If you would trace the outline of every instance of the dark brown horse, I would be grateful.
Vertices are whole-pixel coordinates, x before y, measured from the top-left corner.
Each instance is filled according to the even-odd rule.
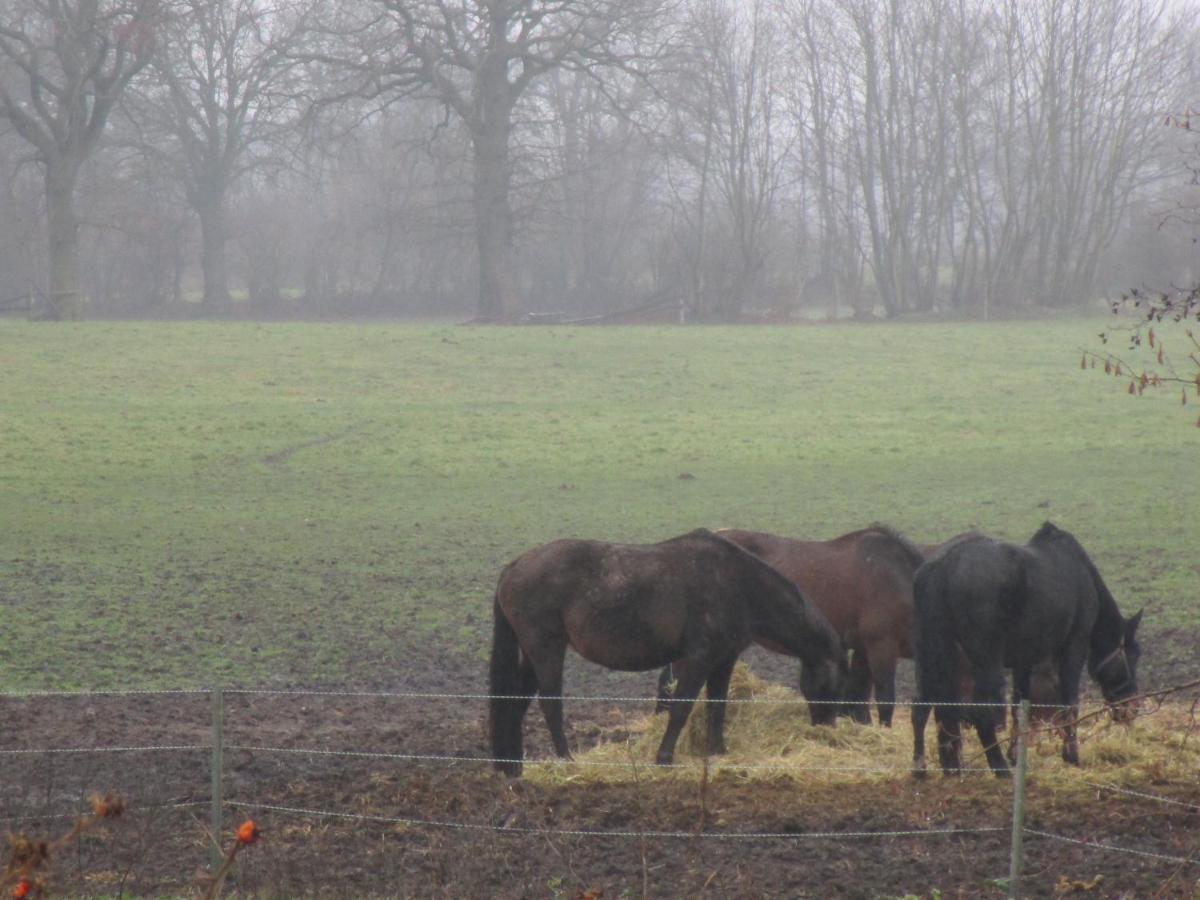
[[[802,659],[801,687],[807,697],[831,702],[839,696],[845,672],[844,652],[836,633],[793,584],[759,558],[709,531],[701,530],[656,544],[636,545],[562,539],[527,552],[503,569],[495,592],[493,645],[490,667],[490,729],[496,769],[517,776],[522,769],[522,720],[536,691],[558,756],[569,757],[562,716],[563,666],[568,645],[586,659],[612,669],[643,672],[676,660],[683,662],[665,733],[655,758],[660,765],[672,762],[675,744],[701,688],[707,684],[709,711],[708,752],[723,753],[724,702],[735,661],[752,642]],[[819,704],[809,707],[813,722],[832,724],[836,706]]]
[[[873,687],[881,725],[890,726],[893,715],[897,659],[912,657],[912,578],[924,559],[923,550],[886,526],[876,525],[826,541],[802,541],[750,530],[726,529],[717,533],[755,554],[791,580],[832,625],[851,655],[849,680],[843,699],[849,702],[845,711],[859,722],[871,723],[869,701]],[[678,678],[678,665],[671,672]]]

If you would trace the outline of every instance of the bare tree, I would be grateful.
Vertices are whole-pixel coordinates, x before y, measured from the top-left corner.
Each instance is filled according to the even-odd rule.
[[[644,265],[636,256],[646,244],[660,163],[649,136],[653,124],[629,113],[633,110],[650,111],[651,118],[657,116],[651,92],[641,80],[611,72],[603,83],[582,72],[557,70],[533,86],[514,126],[514,209],[519,235],[515,249],[521,268],[529,279],[528,300],[531,307],[557,312],[567,308],[595,314],[629,306],[645,296]]]
[[[153,45],[153,25],[158,6],[156,0],[6,0],[0,7],[0,114],[8,120],[14,131],[34,148],[44,174],[48,247],[48,294],[50,315],[57,318],[76,318],[82,309],[78,265],[78,222],[73,205],[80,165],[96,147],[116,102],[133,76],[148,63]],[[17,91],[18,78],[25,87]]]
[[[38,211],[38,185],[31,166],[23,164],[22,153],[26,145],[10,133],[0,118],[0,314],[18,310],[28,312],[32,286],[37,283],[41,226]]]
[[[229,269],[226,250],[228,235],[228,194],[242,176],[271,157],[267,154],[294,129],[297,116],[291,75],[298,64],[290,55],[296,36],[296,24],[286,9],[268,0],[177,0],[164,26],[151,65],[156,79],[141,85],[132,113],[147,125],[143,145],[172,171],[200,222],[204,308],[212,312],[229,304]]]
[[[758,0],[742,5],[721,0],[703,0],[691,8],[685,31],[686,60],[668,97],[671,108],[671,135],[665,140],[676,206],[686,225],[685,254],[692,272],[691,305],[699,313],[705,308],[725,318],[735,318],[749,301],[765,293],[772,237],[778,232],[778,204],[789,170],[795,137],[793,120],[783,116],[781,42],[768,3]]]
[[[594,74],[608,67],[641,72],[658,52],[645,44],[664,0],[377,0],[378,14],[367,18],[360,12],[341,10],[342,18],[326,27],[326,35],[336,34],[344,45],[310,55],[363,78],[357,93],[380,97],[413,91],[434,98],[465,124],[472,143],[473,197],[479,278],[479,317],[486,320],[508,319],[522,310],[521,288],[513,260],[513,235],[511,142],[515,109],[533,83],[556,69]]]

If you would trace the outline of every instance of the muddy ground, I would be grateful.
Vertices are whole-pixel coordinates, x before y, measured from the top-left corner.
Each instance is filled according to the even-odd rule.
[[[647,785],[509,781],[482,764],[294,754],[234,747],[299,748],[466,757],[487,756],[481,700],[405,700],[390,697],[229,694],[226,699],[225,789],[232,826],[251,815],[264,831],[261,842],[241,853],[226,888],[226,895],[276,897],[805,897],[1002,896],[1009,865],[1009,801],[990,775],[917,782],[903,773],[883,784],[716,779],[701,791],[693,777]],[[123,791],[134,808],[119,822],[87,833],[55,853],[47,879],[53,895],[197,896],[204,888],[208,855],[210,704],[208,695],[165,695],[5,699],[0,750],[97,747],[197,746],[203,749],[65,754],[0,753],[0,826],[46,838],[65,833],[91,790]],[[1147,785],[1146,789],[1177,804],[1103,792],[1062,804],[1052,792],[1031,792],[1028,827],[1096,844],[1111,844],[1153,855],[1136,855],[1032,836],[1027,839],[1026,896],[1200,897],[1200,867],[1157,858],[1200,855],[1200,782]],[[403,676],[375,687],[386,691],[483,692],[483,666],[476,660],[447,659],[416,645],[406,653]],[[652,676],[617,676],[577,664],[568,669],[568,693],[647,695]],[[613,736],[613,704],[576,702],[566,709],[572,739],[578,747]],[[966,829],[959,835],[828,838],[817,834],[948,829]],[[540,715],[527,718],[528,756],[546,756],[548,745]],[[754,651],[750,665],[770,677],[790,679],[791,667]],[[581,835],[570,831],[678,831],[689,836],[643,837]],[[273,806],[341,813],[332,817],[274,810]],[[749,833],[782,835],[768,838],[736,837]]]

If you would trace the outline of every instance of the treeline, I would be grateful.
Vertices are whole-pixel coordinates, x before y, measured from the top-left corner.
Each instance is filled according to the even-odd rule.
[[[1200,84],[1196,6],[1155,0],[685,0],[0,0],[0,311],[34,301],[34,313],[63,319],[85,314],[454,315],[504,320],[535,311],[584,317],[649,306],[692,320],[953,311],[974,315],[1034,304],[1063,307],[1136,286],[1195,281],[1194,230],[1171,227],[1175,211],[1192,205],[1193,130],[1180,126]]]

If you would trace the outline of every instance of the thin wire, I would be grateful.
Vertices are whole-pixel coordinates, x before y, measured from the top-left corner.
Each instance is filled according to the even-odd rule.
[[[534,759],[520,759],[479,756],[458,756],[334,750],[309,748],[289,748],[247,745],[224,745],[227,751],[257,752],[339,757],[456,763],[512,764],[617,768],[636,768],[638,763],[622,761],[584,760],[553,757]],[[874,773],[897,772],[911,773],[911,766],[862,767],[858,766],[828,766],[824,767],[722,762],[714,763],[710,762],[710,769],[791,772],[808,771]],[[696,770],[700,763],[670,763],[666,764],[653,764],[653,769]],[[962,768],[961,772],[991,772],[990,767],[978,768]],[[651,764],[647,762],[645,767],[650,768]]]
[[[1087,782],[1088,786],[1098,789],[1141,798],[1154,800],[1161,803],[1179,806],[1195,810],[1200,810],[1200,804],[1195,804],[1144,792],[1137,791],[1110,784],[1099,784]]]
[[[163,752],[186,751],[210,751],[214,748],[210,745],[163,745],[161,746],[130,746],[108,747],[8,749],[0,750],[0,755],[76,754],[133,752]]]
[[[236,688],[224,690],[224,694],[292,696],[338,696],[407,699],[484,700],[549,700],[579,702],[683,703],[700,702],[753,705],[804,705],[873,706],[877,701],[823,700],[809,700],[799,697],[773,698],[728,698],[720,700],[672,698],[660,698],[652,696],[631,696],[609,695],[594,696],[568,695],[460,693],[320,690],[261,689]],[[945,706],[994,708],[1005,704],[964,701],[946,701]],[[902,708],[939,705],[932,701],[897,701],[891,705]],[[1064,709],[1069,707],[1053,704],[1032,704],[1033,708]]]
[[[555,836],[651,838],[698,838],[741,840],[764,839],[817,839],[874,838],[994,833],[1007,830],[1000,827],[989,827],[973,829],[945,829],[869,832],[714,832],[591,830],[552,829],[525,827],[511,827],[399,817],[378,816],[233,801],[229,801],[227,805],[234,807],[307,815],[322,816],[380,823],[516,834]]]
[[[47,697],[68,698],[98,696],[164,695],[204,695],[213,691],[209,688],[183,689],[124,689],[102,690],[91,689],[69,690],[0,691],[0,699],[17,699]]]
[[[407,699],[480,700],[523,700],[546,699],[576,702],[686,703],[694,702],[683,698],[609,695],[592,696],[574,695],[522,695],[473,693],[323,690],[223,688],[225,694],[293,696],[332,696]],[[0,691],[0,699],[18,699],[43,697],[82,698],[96,696],[177,695],[202,695],[212,693],[213,688],[183,688],[179,689],[149,689]],[[799,697],[782,698],[735,698],[717,699],[696,698],[695,702],[721,703],[725,704],[873,706],[877,700],[809,700]],[[1001,704],[961,700],[945,703],[963,708],[980,707],[993,708]],[[891,705],[901,708],[936,705],[929,702],[895,700]],[[1065,704],[1030,704],[1035,709],[1069,709]]]
[[[126,807],[125,812],[140,812],[162,810],[170,810],[202,806],[207,807],[211,805],[209,799],[176,803],[164,804],[147,804],[131,807]],[[64,819],[74,819],[87,814],[86,810],[85,812],[10,817],[0,816],[0,820],[9,822],[46,821]]]
[[[1032,829],[1025,828],[1024,833],[1032,835],[1084,846],[1095,849],[1122,853],[1156,859],[1181,864],[1200,864],[1200,859],[1193,857],[1181,857],[1127,848],[1064,836]]]

